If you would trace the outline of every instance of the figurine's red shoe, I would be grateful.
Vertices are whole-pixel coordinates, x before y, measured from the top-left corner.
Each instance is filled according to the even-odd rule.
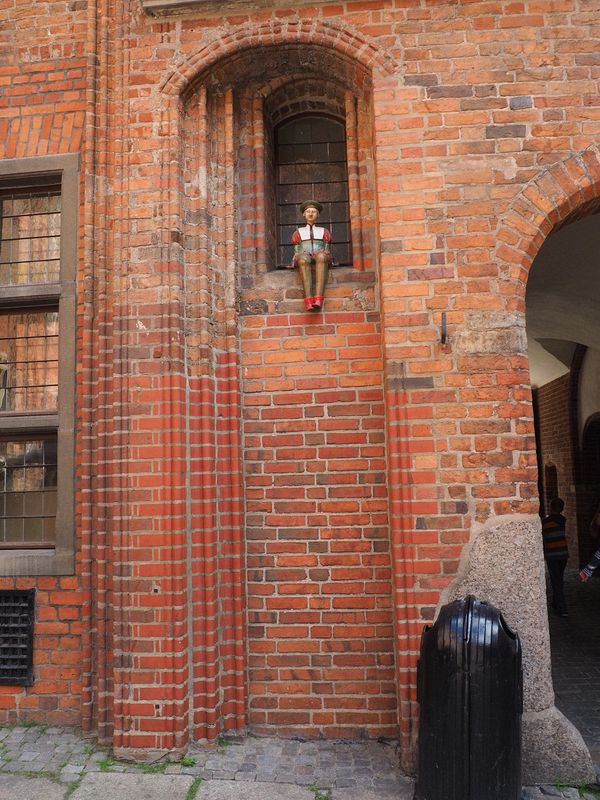
[[[308,297],[304,299],[304,301],[306,310],[310,311],[313,310],[314,298],[312,297]]]
[[[323,305],[324,297],[322,296],[314,296],[312,299],[312,306],[313,310],[320,311]]]

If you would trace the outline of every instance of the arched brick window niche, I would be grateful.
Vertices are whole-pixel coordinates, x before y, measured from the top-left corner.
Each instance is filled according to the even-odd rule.
[[[181,250],[185,273],[185,324],[190,444],[188,452],[193,635],[193,738],[214,738],[218,731],[250,726],[258,732],[340,736],[395,736],[397,725],[389,529],[385,469],[385,418],[375,246],[375,202],[370,73],[358,62],[334,49],[312,44],[263,45],[231,54],[196,77],[179,106],[183,135],[172,152],[179,171],[172,191],[184,224]],[[324,205],[323,221],[331,226],[339,245],[337,268],[330,270],[323,314],[305,312],[301,283],[296,271],[277,268],[289,258],[280,248],[301,218],[298,207],[308,185]],[[288,131],[307,132],[307,119],[311,137],[310,161],[300,151],[289,161],[282,153]],[[337,199],[323,195],[333,183],[345,199],[341,219]],[[346,584],[355,569],[361,588],[348,600]],[[290,669],[303,671],[289,701]],[[283,202],[281,187],[295,184],[295,192]],[[355,671],[346,660],[356,654],[360,661]],[[313,158],[315,149],[326,150],[323,162]],[[336,618],[336,634],[332,636],[328,613]],[[329,170],[328,181],[314,179]]]
[[[330,276],[330,288],[355,282],[359,288],[375,285],[375,205],[370,74],[362,65],[341,54],[318,46],[285,45],[260,47],[234,55],[197,78],[185,97],[183,154],[188,181],[187,219],[191,221],[190,209],[197,201],[197,175],[206,176],[206,198],[200,200],[211,220],[211,235],[227,222],[230,234],[227,283],[243,293],[242,300],[255,308],[258,301],[277,310],[286,310],[282,305],[301,297],[299,286],[289,273],[268,277],[290,261],[286,238],[301,220],[298,202],[305,198],[301,180],[282,203],[281,174],[319,172],[341,175],[340,181],[306,179],[306,187],[323,194],[315,199],[324,203],[323,223],[333,228],[336,268]],[[312,128],[330,127],[327,144],[325,161],[314,161],[304,169],[302,153],[298,152],[292,163],[283,164],[278,139],[302,125],[313,119]],[[221,215],[223,192],[227,191],[227,213]],[[199,131],[209,131],[208,141],[203,143]],[[347,196],[340,204],[330,193]],[[224,283],[221,269],[215,277],[218,284]],[[192,226],[191,236],[204,235]],[[227,304],[233,306],[231,290]],[[374,291],[370,291],[370,302],[374,302]]]
[[[263,120],[265,137],[264,186],[266,195],[274,205],[277,230],[274,241],[267,238],[265,265],[267,271],[288,264],[291,252],[288,242],[294,228],[301,220],[299,204],[311,194],[324,205],[321,221],[331,229],[334,241],[334,261],[337,266],[351,266],[358,270],[371,269],[373,265],[374,229],[373,183],[370,100],[366,76],[351,89],[346,76],[338,63],[336,69],[317,78],[303,76],[274,81],[264,88]]]

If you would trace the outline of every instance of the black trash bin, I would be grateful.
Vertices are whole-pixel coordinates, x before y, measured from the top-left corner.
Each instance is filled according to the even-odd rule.
[[[436,622],[422,633],[417,694],[420,705],[418,776],[415,798],[419,800],[521,800],[521,736],[522,688],[521,648],[518,636],[508,627],[501,614],[494,606],[470,596],[443,606]]]

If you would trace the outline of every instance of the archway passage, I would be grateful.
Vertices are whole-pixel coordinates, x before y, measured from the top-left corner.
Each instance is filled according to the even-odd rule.
[[[183,170],[188,333],[187,347],[191,394],[204,408],[216,401],[214,450],[203,441],[206,417],[194,418],[191,450],[194,486],[200,499],[191,509],[199,524],[192,556],[198,593],[193,612],[198,621],[194,653],[194,738],[213,738],[220,728],[242,728],[247,722],[254,731],[311,736],[395,736],[397,725],[385,447],[380,317],[376,294],[374,196],[370,73],[356,61],[319,45],[260,46],[228,57],[197,77],[184,99]],[[324,224],[340,225],[339,241],[347,247],[343,265],[331,269],[323,314],[305,313],[299,276],[282,268],[277,222],[292,226],[302,220],[287,188],[304,184],[326,195],[309,198],[324,202]],[[278,134],[290,121],[310,118],[316,126],[334,128],[325,139],[312,136],[309,156],[327,144],[321,169],[337,180],[314,181],[299,156],[292,162],[276,148]],[[339,194],[346,196],[350,219],[337,220]],[[219,472],[213,487],[207,485],[213,463]],[[207,596],[214,613],[207,621]]]
[[[600,718],[597,712],[599,704],[597,619],[600,606],[600,580],[594,579],[584,585],[578,579],[578,572],[600,543],[590,532],[590,522],[600,501],[600,320],[597,300],[600,290],[600,276],[597,271],[597,254],[600,243],[600,216],[588,207],[588,215],[578,214],[548,237],[534,261],[527,286],[527,327],[531,377],[535,403],[538,465],[540,473],[542,512],[548,513],[552,496],[564,499],[569,558],[565,579],[565,591],[569,617],[558,617],[549,602],[552,668],[557,706],[579,729],[596,762],[600,763]],[[552,593],[548,584],[549,601]]]

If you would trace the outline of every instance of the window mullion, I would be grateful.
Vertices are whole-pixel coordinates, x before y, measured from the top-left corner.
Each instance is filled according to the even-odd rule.
[[[2,287],[2,298],[1,302],[2,308],[15,306],[46,305],[57,305],[61,296],[61,283],[50,283],[48,284],[31,284],[20,286],[14,286]]]
[[[2,412],[0,415],[0,436],[10,433],[23,433],[32,432],[52,431],[58,429],[59,417],[58,413],[46,414],[31,413],[27,414],[15,414]]]

